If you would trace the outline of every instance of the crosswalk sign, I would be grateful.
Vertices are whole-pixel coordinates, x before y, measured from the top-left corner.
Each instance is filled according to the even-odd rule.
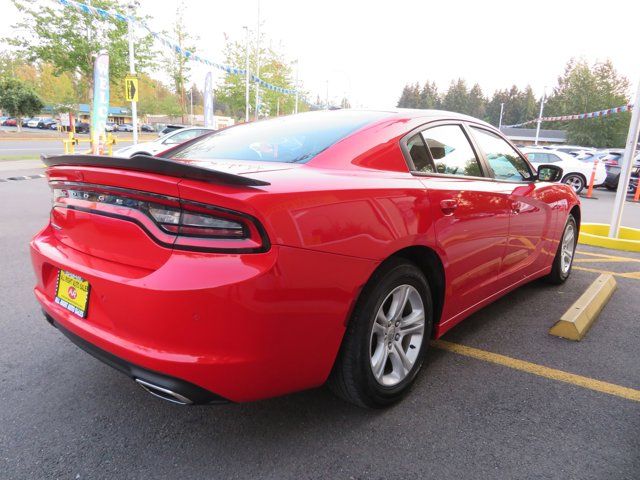
[[[138,102],[138,79],[135,77],[126,76],[125,81],[125,93],[126,101],[134,102]]]

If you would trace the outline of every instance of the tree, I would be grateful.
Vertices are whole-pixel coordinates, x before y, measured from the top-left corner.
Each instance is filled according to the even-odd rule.
[[[469,93],[467,89],[466,83],[463,79],[459,79],[456,81],[452,81],[448,90],[443,98],[442,105],[444,110],[461,113],[469,113]]]
[[[295,82],[292,78],[292,63],[271,47],[263,46],[268,44],[265,36],[261,34],[260,49],[260,78],[269,83],[287,89],[295,89]],[[216,90],[215,95],[217,108],[225,109],[232,116],[238,119],[245,117],[245,76],[229,74],[224,77],[224,81]],[[293,113],[295,106],[295,94],[284,94],[265,88],[260,88],[261,117],[267,117],[278,112],[283,113]],[[246,59],[246,42],[228,41],[226,45],[224,54],[226,64],[232,67],[244,70]],[[255,35],[251,33],[249,42],[250,48],[250,72],[256,72],[256,54],[250,47],[256,45]],[[310,109],[304,100],[306,93],[302,91],[299,95],[300,100],[297,109],[301,112]],[[256,90],[255,85],[251,83],[250,96],[250,111],[254,111]],[[320,105],[322,100],[318,97],[316,104]]]
[[[419,96],[419,100],[418,107],[425,109],[435,109],[440,108],[441,100],[435,82],[430,82],[426,81],[424,85],[420,92]]]
[[[16,79],[7,78],[0,81],[0,109],[12,116],[17,117],[17,123],[18,131],[21,130],[22,117],[27,116],[33,116],[40,112],[44,105],[33,89]]]
[[[12,0],[22,18],[13,28],[17,34],[3,40],[16,47],[29,62],[42,62],[50,65],[55,75],[68,73],[73,83],[76,99],[90,100],[93,87],[93,69],[94,55],[101,50],[108,50],[110,62],[109,74],[112,81],[121,82],[128,69],[128,46],[127,23],[111,17],[97,17],[92,14],[55,4],[36,0]],[[136,40],[136,64],[138,70],[142,70],[150,64],[152,39],[149,35]],[[124,12],[131,4],[121,0],[92,0],[91,6],[106,10]]]
[[[420,102],[420,87],[417,81],[414,85],[406,85],[403,90],[402,94],[398,102],[397,106],[400,108],[419,108]]]
[[[483,94],[481,87],[476,82],[469,92],[467,99],[467,104],[466,113],[474,117],[481,119],[485,116],[486,100]]]
[[[626,104],[629,100],[626,93],[630,85],[626,78],[618,74],[610,61],[595,64],[591,66],[585,61],[572,59],[567,63],[563,75],[558,78],[558,83],[549,98],[545,110],[545,116],[554,116],[567,115],[602,110]],[[554,122],[548,127],[567,129],[568,142],[587,146],[604,147],[615,147],[624,145],[630,119],[629,113],[621,113],[609,116],[591,119],[575,120],[567,122]]]
[[[168,51],[165,55],[165,59],[164,63],[170,76],[174,90],[178,97],[178,101],[182,118],[182,123],[185,123],[185,118],[187,111],[186,86],[189,81],[189,75],[190,71],[189,60],[184,56],[182,52],[172,51]],[[189,34],[187,29],[184,24],[182,12],[183,8],[179,5],[176,11],[176,19],[171,31],[171,35],[180,49],[189,51],[194,54],[196,50],[194,44],[198,39]]]
[[[527,86],[524,91],[519,90],[517,86],[513,85],[510,89],[499,90],[495,92],[492,98],[486,105],[485,117],[487,121],[491,123],[495,126],[499,125],[500,110],[501,108],[500,104],[504,103],[502,125],[512,125],[522,123],[534,119],[537,115],[537,102],[531,87]]]

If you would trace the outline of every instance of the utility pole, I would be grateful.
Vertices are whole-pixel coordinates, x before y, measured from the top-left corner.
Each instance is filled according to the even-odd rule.
[[[501,130],[502,124],[503,115],[504,103],[500,103],[500,112],[498,129]]]
[[[260,70],[260,0],[258,0],[258,18],[257,27],[256,50],[256,76],[259,80]],[[260,89],[259,82],[256,82],[256,101],[255,116],[255,120],[258,120],[259,116],[260,98]]]
[[[543,109],[546,97],[546,87],[545,85],[543,92],[543,94],[540,105],[539,116],[537,122],[535,141],[535,145],[538,146],[540,128],[541,124],[543,112]]]
[[[249,121],[250,99],[250,85],[249,81],[250,77],[249,64],[249,54],[250,50],[249,39],[249,31],[248,26],[244,26],[245,31],[246,35],[245,47],[246,51],[245,58],[245,122],[248,123]]]
[[[299,93],[298,89],[299,77],[299,59],[296,59],[295,64],[296,62],[296,67],[295,88],[295,106],[294,113],[296,114],[298,113]]]
[[[638,139],[640,132],[640,81],[633,106],[632,115],[626,143],[626,146],[621,165],[621,170],[615,199],[614,203],[614,207],[610,223],[609,237],[614,238],[618,238],[621,224],[623,210],[625,203],[628,187],[634,162]]]
[[[128,36],[129,58],[129,68],[131,76],[135,76],[134,42],[133,22],[131,17],[129,17],[128,22]],[[133,136],[133,143],[134,145],[138,143],[138,130],[137,107],[137,102],[132,100],[131,105]],[[133,16],[133,7],[131,13]]]

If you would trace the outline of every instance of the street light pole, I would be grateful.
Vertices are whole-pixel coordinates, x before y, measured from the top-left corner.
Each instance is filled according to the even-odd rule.
[[[256,76],[259,80],[260,70],[260,0],[258,0],[258,18],[257,27],[256,50]],[[255,116],[255,120],[258,120],[259,116],[260,96],[260,91],[259,82],[256,81],[256,101]]]
[[[500,112],[498,129],[501,130],[502,124],[503,115],[504,103],[500,103]]]
[[[546,95],[546,85],[543,92],[542,100],[541,98],[539,116],[537,122],[535,141],[535,145],[538,146],[540,128],[542,119],[543,111]]]
[[[325,110],[329,110],[329,81],[327,78],[326,83],[326,99]]]
[[[193,106],[193,83],[190,89],[190,125],[194,125]]]
[[[134,38],[133,23],[131,17],[128,20],[128,36],[129,58],[129,68],[131,76],[135,76],[135,69],[134,46]],[[132,100],[131,105],[133,137],[133,143],[134,145],[138,143],[138,130],[137,107],[137,102]]]
[[[621,165],[621,170],[610,224],[609,237],[614,238],[618,238],[621,224],[623,210],[625,203],[628,187],[634,162],[638,139],[640,132],[640,81],[638,82],[638,88],[633,106],[632,115],[626,143],[626,146]]]
[[[250,97],[249,80],[250,76],[249,65],[249,52],[250,48],[249,43],[249,30],[247,26],[244,27],[246,34],[246,38],[245,47],[246,51],[245,58],[245,122],[248,123],[249,121]]]

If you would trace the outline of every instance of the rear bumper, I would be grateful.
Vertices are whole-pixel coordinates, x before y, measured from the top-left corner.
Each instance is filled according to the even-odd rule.
[[[131,365],[176,381],[184,381],[233,402],[256,400],[318,386],[325,382],[335,359],[354,300],[378,263],[369,260],[275,245],[266,253],[238,255],[174,251],[163,265],[155,270],[129,266],[85,254],[62,244],[48,226],[31,241],[32,260],[37,280],[35,294],[44,311],[58,327],[95,348],[121,360],[125,373],[135,377]],[[91,286],[87,318],[80,318],[53,302],[58,268],[68,270],[88,280]]]
[[[65,328],[47,313],[44,313],[45,317],[50,324],[58,329],[70,340],[80,348],[106,364],[125,374],[131,378],[137,380],[141,380],[150,384],[157,385],[164,388],[169,391],[177,393],[194,404],[217,404],[228,403],[228,400],[193,384],[177,378],[168,376],[158,372],[155,372],[129,362],[97,347],[75,334]]]

